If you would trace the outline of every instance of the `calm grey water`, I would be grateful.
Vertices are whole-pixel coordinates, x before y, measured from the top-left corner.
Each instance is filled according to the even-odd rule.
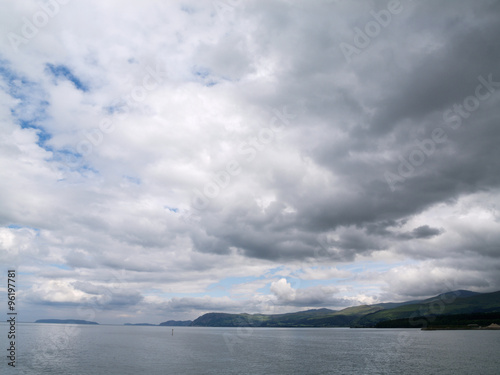
[[[148,374],[287,374],[451,374],[500,374],[500,331],[427,331],[398,329],[388,330],[375,329],[239,328],[215,328],[175,327],[173,337],[169,327],[118,326],[105,325],[95,326],[18,323],[16,343],[16,369],[8,367],[6,355],[1,355],[0,374],[129,375]],[[7,326],[0,323],[0,344],[3,354],[7,352]]]

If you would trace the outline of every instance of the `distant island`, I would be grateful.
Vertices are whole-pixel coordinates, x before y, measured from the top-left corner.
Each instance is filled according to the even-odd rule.
[[[163,322],[158,325],[163,326],[189,326],[193,323],[192,322],[191,320],[182,321],[168,320],[170,321]]]
[[[156,324],[144,323],[126,323],[123,325],[128,326],[157,326]]]
[[[83,320],[65,319],[67,320],[55,319],[41,319],[34,322],[37,323],[44,323],[63,324],[80,324],[93,325],[97,325],[100,323],[89,321]]]

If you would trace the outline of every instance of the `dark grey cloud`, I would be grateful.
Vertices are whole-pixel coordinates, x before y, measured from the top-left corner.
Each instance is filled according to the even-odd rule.
[[[498,187],[498,152],[498,113],[493,104],[498,101],[498,89],[485,101],[480,101],[479,108],[471,113],[460,129],[454,129],[442,119],[444,112],[472,95],[481,81],[477,78],[491,75],[500,83],[500,71],[497,64],[500,50],[496,42],[499,26],[494,15],[499,13],[498,2],[472,4],[460,1],[452,7],[442,2],[434,3],[406,4],[403,12],[350,65],[335,55],[335,43],[350,30],[337,33],[323,22],[333,14],[320,14],[324,9],[310,7],[285,41],[278,32],[266,35],[264,42],[269,53],[286,62],[281,70],[275,93],[293,103],[302,101],[312,114],[292,124],[305,136],[294,144],[300,153],[309,157],[338,177],[342,187],[341,192],[325,184],[308,190],[304,175],[282,174],[279,168],[271,171],[276,177],[271,181],[280,202],[296,209],[279,233],[263,230],[262,224],[276,228],[276,221],[283,222],[282,215],[275,216],[259,215],[260,225],[256,228],[244,213],[244,226],[232,222],[229,238],[225,229],[220,230],[231,245],[241,248],[250,256],[275,259],[305,255],[316,248],[302,241],[305,233],[319,233],[353,225],[370,230],[382,222],[406,220],[441,202],[449,202],[468,194]],[[430,138],[432,130],[442,127],[447,142],[435,145],[431,156],[420,153],[425,159],[412,175],[397,183],[397,190],[392,192],[383,174],[387,171],[398,174],[399,156],[408,161],[412,151],[419,149],[416,142]],[[265,10],[253,9],[265,26],[280,28],[284,34],[296,16],[299,8],[276,13],[276,9],[270,6]],[[369,240],[346,236],[335,245],[354,254],[370,248]],[[399,238],[429,239],[439,234],[440,230],[423,226]],[[288,235],[291,248],[282,244],[282,235]],[[362,12],[352,14],[354,22],[360,22]],[[314,67],[306,70],[304,55]],[[363,10],[366,15],[370,9],[367,5]]]
[[[411,233],[416,238],[428,238],[433,237],[440,234],[441,232],[442,231],[436,228],[432,228],[427,225],[425,225],[414,229]]]

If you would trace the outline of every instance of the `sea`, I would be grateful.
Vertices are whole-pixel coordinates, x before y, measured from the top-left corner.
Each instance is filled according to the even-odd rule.
[[[7,324],[0,323],[0,344],[3,354],[0,360],[0,374],[104,375],[207,374],[282,374],[286,375],[301,374],[387,374],[492,375],[500,375],[500,331],[423,331],[416,329],[285,328],[252,328],[248,327],[228,328],[97,325],[72,325],[29,323],[17,323],[15,345],[15,368],[8,364],[12,362]]]

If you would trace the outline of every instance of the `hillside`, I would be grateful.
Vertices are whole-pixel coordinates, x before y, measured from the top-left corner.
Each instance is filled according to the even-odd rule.
[[[440,315],[500,312],[500,292],[482,294],[463,290],[458,290],[422,300],[414,300],[403,302],[395,302],[356,306],[337,311],[324,308],[296,312],[292,313],[267,315],[263,314],[250,314],[242,313],[238,314],[220,313],[213,312],[205,314],[194,320],[190,325],[195,326],[220,327],[237,327],[242,326],[265,327],[374,327],[377,323],[392,320],[403,320],[416,319],[416,317]],[[410,326],[416,326],[410,322]]]
[[[455,290],[457,291],[448,292],[437,295],[437,296],[422,300],[413,300],[402,302],[394,302],[374,304],[373,306],[378,306],[385,310],[394,308],[406,305],[424,303],[433,301],[437,299],[440,299],[444,301],[449,301],[453,299],[458,298],[468,297],[480,294],[480,293],[464,290]]]
[[[500,324],[500,312],[494,312],[492,313],[483,313],[461,314],[443,315],[428,317],[420,316],[413,319],[402,319],[382,321],[376,324],[375,328],[423,328],[446,327],[467,327],[471,325],[476,325],[482,327],[486,327],[492,324]]]
[[[348,326],[361,317],[369,313],[380,310],[380,308],[375,306],[367,306],[357,306],[337,311],[324,308],[284,314],[264,315],[266,314],[247,314],[243,313],[239,314],[215,313],[211,313],[205,314],[193,321],[192,326],[232,327],[244,326],[273,327],[343,327]]]
[[[439,315],[463,314],[496,312],[500,312],[500,291],[498,292],[479,294],[465,294],[467,297],[453,297],[451,293],[434,297],[415,304],[408,304],[393,308],[381,310],[377,312],[366,315],[357,321],[357,326],[366,327],[373,327],[378,323],[384,321],[402,319],[414,319],[421,317]]]
[[[208,326],[227,327],[250,326],[275,327],[312,326],[307,322],[310,320],[332,315],[336,311],[327,309],[319,309],[317,310],[310,310],[292,313],[271,315],[259,314],[249,314],[243,313],[239,314],[217,313],[207,313],[194,320],[191,325],[194,326]]]

